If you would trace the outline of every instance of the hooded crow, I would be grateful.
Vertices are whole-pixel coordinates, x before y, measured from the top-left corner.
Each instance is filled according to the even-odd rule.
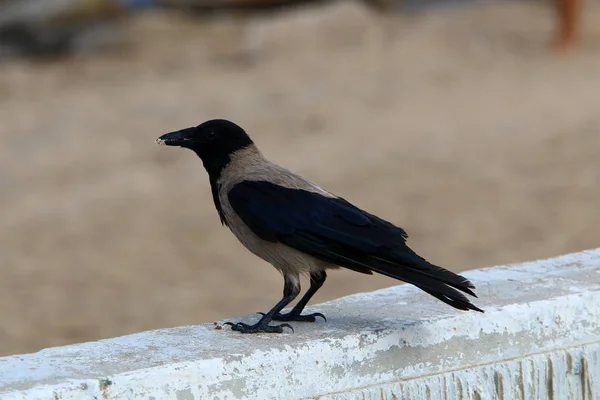
[[[301,321],[314,322],[318,316],[326,319],[322,313],[302,314],[304,307],[326,280],[326,270],[342,267],[365,274],[379,273],[414,285],[445,303],[459,310],[484,311],[473,305],[462,292],[476,297],[473,284],[463,277],[426,261],[407,246],[407,233],[401,228],[359,208],[286,169],[267,160],[242,128],[230,121],[217,119],[205,122],[200,125],[163,135],[156,140],[159,144],[187,148],[195,152],[201,159],[209,177],[214,203],[221,221],[249,251],[271,264],[282,273],[284,280],[283,298],[255,324],[227,323],[233,330],[245,333],[270,332],[280,334],[285,326],[294,329],[288,324],[270,325],[271,321]],[[282,314],[282,310],[300,294],[300,274],[310,277],[310,288],[290,312]]]

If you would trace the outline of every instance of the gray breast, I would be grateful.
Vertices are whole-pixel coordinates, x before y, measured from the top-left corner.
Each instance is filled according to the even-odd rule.
[[[242,166],[235,162],[227,166],[222,172],[221,177],[218,181],[218,193],[224,216],[230,230],[245,247],[256,255],[269,263],[282,272],[294,274],[306,273],[336,267],[320,260],[280,243],[267,242],[261,239],[245,224],[232,208],[228,198],[228,193],[236,184],[246,180],[268,180],[284,186],[320,192],[326,195],[330,194],[299,177],[291,176],[291,172],[266,161],[262,163],[246,163]]]
[[[301,274],[307,274],[313,271],[317,271],[333,267],[311,256],[294,249],[284,244],[268,242],[261,239],[245,224],[232,208],[229,202],[227,194],[229,191],[222,187],[219,191],[219,197],[228,227],[240,242],[251,252],[269,263],[282,272],[296,275]]]

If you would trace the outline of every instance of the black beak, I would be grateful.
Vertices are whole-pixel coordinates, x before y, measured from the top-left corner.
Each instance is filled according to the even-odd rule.
[[[193,127],[165,134],[159,137],[155,142],[160,145],[175,146],[188,147],[194,143],[193,134],[197,128]]]

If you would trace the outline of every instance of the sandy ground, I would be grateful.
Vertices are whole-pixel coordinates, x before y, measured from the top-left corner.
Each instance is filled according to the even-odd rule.
[[[553,12],[547,5],[510,3],[384,20],[355,4],[338,4],[270,16],[251,22],[252,38],[259,34],[259,55],[253,64],[240,65],[226,61],[236,34],[231,24],[206,24],[171,16],[149,14],[135,19],[127,30],[129,49],[69,61],[44,63],[12,62],[0,66],[0,354],[28,352],[45,347],[120,335],[142,330],[204,322],[269,309],[280,297],[283,282],[274,269],[246,252],[218,222],[203,167],[190,151],[156,146],[153,140],[164,132],[193,125],[214,117],[226,117],[244,125],[267,156],[408,230],[412,247],[430,260],[456,271],[546,257],[600,246],[600,6],[587,5],[585,37],[580,49],[562,58],[546,52],[553,27]],[[391,279],[334,271],[315,301],[398,284]]]

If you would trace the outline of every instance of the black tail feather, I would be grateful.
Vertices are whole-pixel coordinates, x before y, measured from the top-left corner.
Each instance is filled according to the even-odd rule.
[[[470,302],[459,290],[472,296],[477,297],[471,289],[476,288],[469,280],[459,275],[429,263],[421,258],[408,257],[403,260],[389,260],[385,258],[372,256],[362,256],[354,254],[351,258],[338,253],[333,255],[341,265],[346,265],[350,267],[369,269],[373,271],[414,285],[452,307],[462,310],[483,311]]]
[[[480,312],[484,312],[485,311],[472,304],[468,299],[462,300],[453,299],[439,293],[433,292],[421,287],[418,287],[422,290],[431,295],[435,297],[441,301],[457,309],[465,311],[472,310]]]
[[[443,268],[430,263],[406,246],[403,249],[394,251],[384,255],[383,258],[394,264],[403,266],[405,268],[409,268],[423,275],[426,275],[447,284],[472,296],[477,297],[475,293],[471,289],[475,289],[475,286],[467,279],[462,276]]]

